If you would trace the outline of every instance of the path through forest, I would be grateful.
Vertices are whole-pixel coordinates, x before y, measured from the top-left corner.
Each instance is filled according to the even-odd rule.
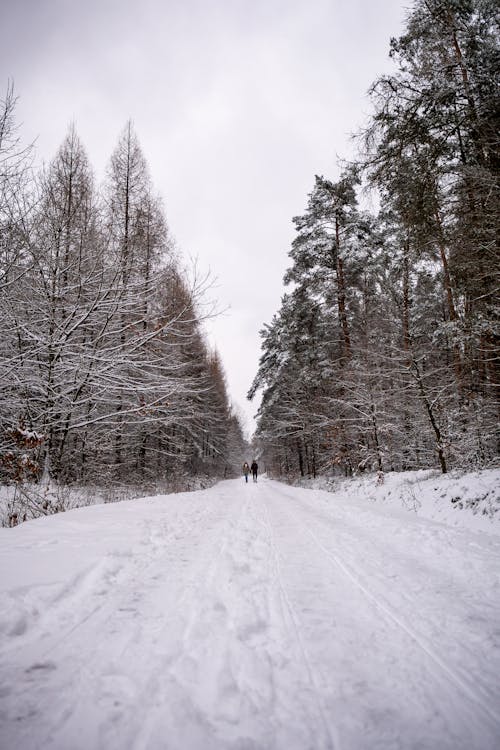
[[[0,747],[19,750],[222,750],[376,750],[406,749],[493,750],[500,746],[500,538],[491,535],[454,529],[362,500],[342,505],[325,493],[291,488],[265,479],[255,484],[228,480],[208,490],[81,509],[1,530],[0,669]]]

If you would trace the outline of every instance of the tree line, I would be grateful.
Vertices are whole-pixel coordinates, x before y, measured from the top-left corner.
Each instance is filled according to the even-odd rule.
[[[288,288],[272,321],[262,329],[262,357],[248,397],[263,389],[256,436],[269,470],[278,475],[311,475],[337,470],[346,474],[362,470],[405,470],[436,466],[443,472],[454,466],[485,466],[497,460],[499,449],[499,333],[498,329],[499,209],[499,81],[498,8],[495,0],[415,0],[402,35],[390,42],[390,55],[395,64],[393,73],[379,77],[369,89],[373,110],[367,127],[357,135],[359,157],[345,166],[337,181],[316,176],[304,214],[293,219],[296,231],[289,255],[292,262],[283,279]],[[364,191],[376,191],[380,207],[377,212],[362,209]]]
[[[168,228],[161,199],[155,194],[142,150],[130,121],[123,130],[109,163],[104,184],[97,189],[89,160],[73,125],[48,167],[35,169],[33,148],[22,146],[15,120],[16,97],[10,84],[0,110],[0,479],[9,482],[52,480],[64,483],[114,482],[145,483],[155,479],[199,475],[231,475],[239,465],[244,439],[239,419],[230,405],[220,358],[207,344],[202,329],[206,279],[190,278],[184,270]]]

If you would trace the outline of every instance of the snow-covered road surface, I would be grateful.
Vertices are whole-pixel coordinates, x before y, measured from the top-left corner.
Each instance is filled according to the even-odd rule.
[[[0,747],[4,750],[314,750],[447,750],[497,750],[500,746],[500,537],[482,533],[459,530],[360,500],[349,505],[336,503],[328,493],[302,490],[267,481],[246,485],[238,480],[221,483],[210,490],[87,508],[27,523],[14,529],[1,529],[0,570]]]

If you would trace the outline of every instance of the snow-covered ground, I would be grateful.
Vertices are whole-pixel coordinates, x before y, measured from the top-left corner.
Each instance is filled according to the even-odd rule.
[[[391,504],[355,495],[294,488],[264,480],[256,484],[232,480],[203,491],[83,508],[0,530],[0,748],[7,750],[324,750],[418,750],[497,750],[500,745],[500,536],[437,522]]]
[[[314,490],[325,489],[335,494],[335,502],[349,503],[354,498],[362,497],[378,503],[413,512],[423,517],[458,527],[486,531],[490,533],[500,533],[500,469],[485,469],[468,472],[461,470],[455,470],[445,475],[435,468],[417,471],[393,472],[378,475],[372,473],[343,479],[337,477],[299,480],[298,485]]]

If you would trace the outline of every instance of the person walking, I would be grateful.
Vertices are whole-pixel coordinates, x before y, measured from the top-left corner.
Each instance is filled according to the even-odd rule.
[[[243,473],[245,477],[245,482],[248,483],[248,477],[250,470],[249,464],[245,461],[243,465]]]
[[[254,483],[255,482],[257,482],[258,466],[258,465],[255,459],[253,459],[253,461],[251,465],[251,469]]]

